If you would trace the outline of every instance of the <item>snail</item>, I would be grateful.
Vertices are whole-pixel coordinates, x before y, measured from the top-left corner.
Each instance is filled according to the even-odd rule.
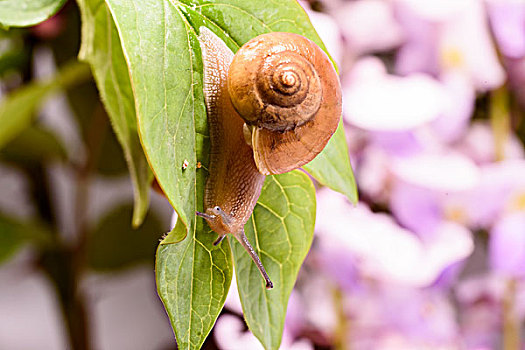
[[[206,27],[201,27],[199,36],[204,68],[204,94],[206,105],[211,145],[209,171],[204,197],[205,213],[195,212],[206,220],[210,228],[220,236],[213,244],[218,245],[228,233],[232,234],[248,252],[264,278],[267,290],[274,287],[258,256],[244,233],[244,226],[251,215],[261,192],[266,175],[284,173],[300,167],[312,160],[326,145],[338,126],[342,110],[340,85],[336,72],[327,55],[312,41],[297,34],[275,32],[261,35],[249,41],[239,49],[235,56],[222,40]]]

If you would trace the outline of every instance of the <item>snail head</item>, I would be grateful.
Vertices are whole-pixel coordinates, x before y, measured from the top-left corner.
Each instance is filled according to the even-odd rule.
[[[208,223],[210,227],[213,230],[218,233],[230,233],[229,227],[231,227],[233,221],[232,217],[223,210],[218,206],[215,206],[210,208],[207,208],[205,213],[200,212],[196,211],[196,215],[201,217],[205,219]]]

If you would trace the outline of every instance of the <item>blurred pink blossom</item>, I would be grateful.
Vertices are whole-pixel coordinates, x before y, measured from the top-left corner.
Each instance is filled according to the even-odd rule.
[[[216,322],[214,335],[217,343],[221,349],[238,350],[255,349],[264,349],[258,339],[250,332],[245,330],[245,326],[242,320],[234,315],[224,314]],[[304,339],[295,341],[288,337],[286,333],[284,333],[280,349],[287,350],[313,350],[314,348],[310,342]]]
[[[239,297],[237,285],[236,275],[234,273],[232,279],[230,286],[230,287],[225,303],[225,307],[234,312],[240,315],[242,315],[242,305]]]
[[[505,58],[504,60],[507,72],[508,72],[508,78],[509,86],[516,95],[517,99],[521,106],[521,107],[525,107],[525,57],[515,59],[513,58]]]
[[[470,193],[478,184],[481,180],[481,173],[477,166],[468,158],[457,153],[449,152],[450,153],[433,154],[425,153],[407,158],[396,159],[393,163],[392,170],[394,178],[390,200],[390,206],[393,214],[402,225],[412,230],[422,237],[426,239],[433,234],[433,230],[444,221],[452,221],[465,226],[469,223],[468,218]]]
[[[525,56],[525,33],[524,29],[525,23],[525,2],[518,0],[485,0],[487,11],[490,21],[493,33],[500,50],[503,55],[510,58],[521,58]]]
[[[416,74],[406,77],[400,77],[388,74],[384,65],[379,59],[368,57],[357,62],[353,68],[350,77],[343,83],[344,95],[343,93],[344,119],[351,124],[367,130],[382,131],[399,131],[414,128],[435,119],[445,111],[446,106],[450,103],[449,97],[441,84],[430,77],[422,74]]]
[[[354,168],[361,195],[371,198],[378,202],[383,203],[388,201],[391,178],[390,169],[390,157],[381,147],[368,146],[363,150],[358,164]]]
[[[444,106],[444,110],[442,114],[432,122],[429,127],[435,135],[441,139],[445,143],[450,143],[458,140],[467,132],[471,116],[474,108],[475,92],[469,82],[460,75],[451,72],[442,74],[441,81],[449,97],[450,103]]]
[[[519,160],[509,160],[491,164],[481,167],[481,180],[478,185],[471,193],[469,200],[470,202],[468,215],[471,221],[473,226],[489,228],[498,220],[507,214],[516,211],[525,210],[525,176],[525,160],[521,159]]]
[[[472,1],[468,0],[428,0],[423,2],[419,0],[397,0],[397,3],[407,6],[415,15],[428,21],[434,22],[445,21],[459,15],[464,15],[464,11],[466,11],[470,8]]]
[[[521,212],[513,213],[502,218],[495,224],[490,233],[489,249],[491,266],[495,271],[511,277],[525,277],[525,209]]]
[[[463,138],[455,145],[455,148],[478,164],[488,164],[496,161],[496,148],[494,138],[494,132],[491,126],[488,122],[478,121],[474,121],[469,127]],[[522,144],[515,134],[511,133],[506,139],[503,148],[503,155],[505,159],[519,159],[525,157],[525,151]]]
[[[408,183],[426,188],[442,191],[462,191],[470,189],[474,187],[480,179],[480,172],[477,166],[468,158],[458,153],[448,152],[449,153],[433,154],[426,153],[410,157],[396,159],[393,165],[393,173],[400,179]]]
[[[301,334],[306,323],[306,319],[305,311],[302,306],[300,298],[297,291],[293,290],[288,302],[283,337],[283,345],[286,349],[303,350],[312,349],[311,345],[305,340],[296,343],[291,341]],[[217,341],[227,349],[232,349],[238,346],[246,345],[251,350],[253,344],[258,344],[255,348],[262,349],[262,347],[257,339],[249,332],[244,332],[242,322],[237,318],[231,318],[230,315],[223,315],[219,320],[226,317],[222,322],[222,326],[215,326],[220,328],[215,331]],[[240,316],[243,316],[242,304],[239,295],[236,277],[234,273],[225,303],[225,308]],[[233,342],[227,338],[232,331],[234,333],[239,332],[239,342]],[[228,327],[233,327],[233,329],[227,330]],[[218,332],[223,334],[217,335]]]
[[[380,280],[411,286],[427,286],[433,282],[446,267],[469,256],[473,248],[473,244],[470,232],[461,226],[450,222],[443,222],[434,229],[431,240],[422,241],[414,234],[396,224],[392,218],[384,214],[372,213],[365,205],[361,204],[356,208],[352,208],[341,195],[334,194],[329,191],[321,191],[318,195],[317,229],[320,245],[327,244],[333,245],[337,244],[342,248],[346,249],[349,257],[354,257],[360,274]]]
[[[347,2],[336,11],[334,15],[348,44],[349,50],[355,56],[368,53],[388,50],[392,49],[401,44],[403,38],[401,29],[394,17],[393,8],[391,2],[380,0],[357,0],[359,1]]]
[[[501,342],[502,311],[501,302],[503,298],[505,287],[505,281],[501,278],[489,274],[470,277],[459,283],[455,290],[459,308],[459,320],[462,331],[462,339],[467,349],[495,349]]]
[[[509,85],[514,90],[521,105],[525,107],[525,91],[524,87],[525,77],[525,30],[523,29],[525,25],[525,2],[518,0],[486,0],[487,13],[489,17],[493,34],[502,56],[503,61],[508,74]]]
[[[486,91],[500,86],[505,81],[505,73],[498,60],[494,46],[491,39],[482,1],[476,0],[432,0],[423,2],[416,0],[395,0],[399,20],[405,31],[406,41],[399,51],[396,63],[397,71],[403,74],[418,72],[426,72],[430,74],[435,74],[439,77],[446,73],[452,72],[463,76],[477,91]]]
[[[459,319],[462,332],[463,343],[467,349],[499,349],[502,343],[503,315],[503,307],[504,299],[509,297],[508,293],[509,279],[501,274],[489,273],[482,273],[484,274],[472,275],[459,283],[455,289],[456,298],[458,302],[459,315]],[[522,321],[525,317],[525,281],[522,279],[515,281],[516,287],[513,297],[514,311],[518,322]]]
[[[315,330],[312,338],[317,338],[317,342],[321,343],[333,340],[341,321],[338,317],[338,314],[345,314],[344,305],[341,304],[342,300],[336,300],[334,292],[338,290],[336,284],[333,283],[329,276],[322,274],[318,269],[317,273],[309,275],[307,280],[304,281],[301,290],[301,311],[304,316],[304,328],[305,332],[310,333]]]
[[[376,286],[372,285],[364,289],[362,293],[354,293],[347,296],[349,304],[352,308],[352,342],[355,348],[376,349],[457,349],[459,345],[458,338],[459,331],[453,306],[448,299],[442,294],[430,289],[425,290],[395,286],[388,284]]]
[[[443,220],[450,220],[473,229],[483,228],[488,229],[498,220],[510,212],[518,210],[525,210],[525,179],[525,160],[511,160],[479,167],[475,166],[468,158],[451,153],[444,157],[436,158],[421,156],[395,160],[392,171],[396,179],[391,186],[390,207],[395,217],[404,226],[424,237],[430,232],[429,228],[436,227]]]
[[[57,37],[66,29],[66,25],[67,17],[62,14],[63,13],[59,13],[55,15],[31,28],[31,30],[34,34],[42,39],[53,39]]]

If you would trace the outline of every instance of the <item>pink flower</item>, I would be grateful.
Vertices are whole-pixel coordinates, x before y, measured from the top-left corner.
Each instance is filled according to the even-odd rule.
[[[418,73],[405,76],[397,76],[387,73],[384,65],[378,58],[366,57],[357,62],[343,81],[343,94],[344,120],[350,124],[369,131],[378,132],[421,132],[416,129],[425,129],[424,143],[428,143],[429,136],[434,138],[441,144],[455,141],[465,133],[471,116],[475,98],[475,91],[463,76],[456,74],[444,74],[441,82],[428,75]]]
[[[464,191],[473,188],[480,179],[480,174],[479,170],[475,164],[467,158],[457,153],[450,152],[450,153],[433,154],[427,153],[405,158],[400,158],[395,161],[393,167],[393,171],[397,177],[408,183],[426,188],[433,189],[440,191]]]
[[[350,78],[345,81],[343,87],[344,91],[343,100],[345,121],[351,124],[367,130],[382,131],[396,131],[412,129],[435,119],[444,112],[449,102],[447,93],[440,84],[429,76],[421,74],[416,74],[406,77],[400,77],[388,74],[383,64],[378,59],[369,57],[357,62],[352,71]]]
[[[475,96],[475,92],[468,80],[461,75],[449,72],[441,75],[441,81],[449,97],[450,102],[444,106],[444,111],[438,118],[431,122],[429,127],[436,136],[440,138],[443,142],[450,143],[454,142],[464,136],[467,131],[474,107]]]
[[[240,318],[229,315],[223,315],[218,319],[214,334],[221,348],[230,349],[262,349],[262,346],[255,336],[249,332],[244,331],[245,326]],[[300,298],[295,290],[291,294],[289,301],[286,316],[282,343],[280,348],[294,350],[309,350],[314,348],[307,340],[294,341],[302,332],[305,322],[305,314],[301,304]],[[235,273],[234,274],[225,303],[226,308],[240,316],[243,314],[241,301],[240,301]]]
[[[418,72],[424,72],[435,74],[439,77],[448,72],[462,75],[477,91],[486,91],[500,86],[505,81],[505,74],[497,58],[496,52],[491,39],[482,3],[477,0],[431,0],[423,2],[418,0],[396,0],[396,4],[400,22],[405,31],[406,41],[398,53],[397,71],[403,74]]]
[[[221,349],[237,350],[254,349],[264,349],[260,342],[257,339],[250,331],[246,331],[244,323],[239,317],[228,314],[220,316],[215,325],[214,332],[215,340]],[[280,349],[287,350],[313,350],[314,348],[312,344],[307,340],[303,339],[299,340],[294,340],[286,333],[284,332]]]
[[[525,210],[524,198],[525,198],[525,165],[525,160],[509,160],[487,165],[481,168],[482,177],[477,187],[471,191],[469,210],[468,214],[473,226],[489,228],[498,220],[509,213],[517,211]]]
[[[487,10],[494,35],[502,54],[510,58],[520,58],[525,56],[525,33],[524,29],[525,21],[525,2],[518,0],[485,0],[487,5]]]
[[[471,194],[481,181],[481,170],[471,161],[459,153],[425,153],[407,158],[396,159],[393,163],[392,170],[395,175],[390,200],[390,206],[394,215],[401,224],[417,233],[420,237],[427,239],[431,237],[434,228],[439,227],[443,221],[452,221],[464,226],[471,224],[470,217]]]
[[[491,230],[489,246],[490,259],[491,267],[498,272],[511,277],[525,277],[525,210],[523,211],[507,215],[498,221]]]
[[[350,311],[353,316],[351,323],[352,348],[362,349],[458,349],[458,328],[455,320],[456,316],[452,304],[443,294],[430,289],[425,290],[401,287],[388,284],[381,285],[369,285],[360,293],[352,293],[347,296]]]
[[[459,143],[454,147],[479,165],[496,162],[496,148],[494,138],[494,132],[491,126],[488,122],[478,121],[474,121],[469,127],[466,133]],[[503,155],[506,160],[525,158],[525,152],[522,144],[515,134],[512,133],[506,138],[503,151]]]
[[[455,290],[459,309],[459,319],[463,341],[467,349],[496,349],[501,343],[501,322],[502,318],[501,311],[501,301],[503,297],[505,286],[504,280],[493,275],[483,275],[481,276],[471,277],[459,283]]]
[[[383,0],[359,0],[346,3],[334,13],[334,15],[348,44],[349,50],[355,56],[367,53],[389,50],[399,46],[402,42],[402,31],[394,16],[393,8],[391,3]]]
[[[340,249],[346,249],[348,259],[355,259],[357,268],[360,274],[383,281],[412,286],[426,286],[431,284],[447,266],[464,259],[472,252],[473,244],[470,232],[461,226],[450,222],[442,222],[436,227],[432,229],[432,238],[423,242],[411,232],[398,226],[390,216],[373,213],[363,204],[354,209],[340,196],[329,191],[320,191],[318,198],[317,228],[320,246],[327,244],[331,246],[339,245]]]

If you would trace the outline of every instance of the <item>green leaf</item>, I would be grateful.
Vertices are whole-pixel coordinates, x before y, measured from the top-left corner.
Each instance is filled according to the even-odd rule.
[[[171,244],[178,243],[185,239],[187,235],[186,232],[184,225],[181,220],[176,220],[176,224],[170,232],[163,238],[162,243],[163,244]]]
[[[40,105],[44,98],[61,88],[66,88],[80,83],[89,79],[91,75],[88,66],[80,62],[74,61],[62,67],[56,76],[45,82],[34,82],[19,89],[8,96],[0,105],[0,136],[0,148],[13,139],[30,125],[34,117],[36,108]]]
[[[146,153],[159,184],[189,232],[195,221],[196,173],[197,158],[202,159],[202,153],[197,150],[198,138],[206,137],[206,116],[203,98],[202,81],[202,66],[199,45],[195,34],[180,11],[180,4],[162,0],[133,1],[117,0],[107,0],[108,4],[118,29],[128,66],[135,95],[140,136]],[[185,170],[182,165],[186,161],[190,164]]]
[[[323,151],[309,163],[302,167],[320,183],[330,188],[347,196],[350,201],[355,204],[358,200],[357,188],[350,162],[348,154],[348,147],[342,121],[338,128]]]
[[[304,11],[295,0],[269,1],[225,0],[219,3],[201,0],[106,0],[117,29],[128,67],[135,97],[139,132],[144,150],[160,186],[179,216],[179,223],[157,250],[157,282],[159,293],[170,317],[180,349],[196,349],[202,345],[221,309],[230,283],[231,263],[229,248],[224,243],[217,249],[210,244],[216,238],[200,220],[195,220],[195,210],[201,210],[209,148],[207,121],[203,92],[203,65],[197,34],[201,26],[206,26],[221,38],[234,51],[248,40],[260,34],[273,31],[286,31],[304,35],[324,47]],[[288,296],[287,291],[295,281],[295,277],[283,284],[280,302],[286,304]],[[314,199],[305,204],[303,197],[297,202],[290,207],[314,205]],[[289,175],[302,186],[303,176]],[[276,346],[278,338],[273,332],[271,346]],[[187,234],[187,238],[177,244],[168,244],[179,240]],[[281,316],[284,320],[285,308],[280,308]],[[197,169],[196,162],[202,162],[203,168]],[[272,203],[270,207],[279,207],[279,203]],[[185,161],[189,165],[183,169]]]
[[[51,132],[39,127],[34,126],[26,129],[19,135],[5,146],[0,152],[0,156],[2,160],[26,164],[26,165],[39,163],[46,160],[53,159],[66,159],[66,152],[62,145],[57,139],[55,135]]]
[[[9,26],[21,27],[34,25],[44,21],[56,13],[65,4],[66,0],[0,0],[0,25]]]
[[[179,218],[174,228],[165,238],[158,247],[156,259],[156,275],[158,294],[163,302],[171,322],[177,341],[178,349],[200,349],[204,341],[211,330],[224,304],[229,288],[233,272],[232,256],[229,245],[223,243],[216,247],[212,245],[218,236],[210,230],[203,220],[197,220],[186,240],[187,230],[185,225]],[[196,181],[199,187],[203,188],[206,177],[205,169],[200,169],[196,174]],[[197,193],[197,206],[202,211],[203,203],[203,190]],[[203,148],[200,141],[199,151]]]
[[[21,229],[19,224],[0,216],[0,264],[6,261],[21,247],[25,240],[25,237],[20,233]]]
[[[137,130],[137,122],[134,98],[126,62],[123,54],[119,37],[111,16],[108,9],[103,0],[78,0],[82,16],[82,45],[79,57],[90,63],[95,77],[96,82],[112,124],[114,130],[123,149],[134,187],[135,202],[134,213],[132,221],[134,227],[140,226],[145,216],[149,205],[149,189],[153,176],[148,164],[141,145]]]
[[[0,77],[5,76],[9,72],[18,70],[28,63],[29,59],[29,48],[24,45],[24,30],[9,30],[7,31],[0,29]]]
[[[124,268],[134,264],[145,262],[153,264],[154,260],[153,258],[158,242],[158,233],[162,231],[162,226],[160,221],[151,211],[141,227],[134,231],[130,225],[133,209],[129,204],[112,210],[108,215],[103,218],[94,230],[90,233],[87,250],[88,265],[94,269],[104,271]]]
[[[96,171],[100,175],[109,177],[130,176],[134,187],[134,196],[135,204],[136,219],[132,221],[135,228],[143,222],[143,217],[147,212],[149,205],[149,191],[152,179],[152,171],[148,168],[140,167],[131,168],[128,164],[125,151],[117,137],[115,129],[108,128],[100,146],[103,151],[97,158]],[[131,176],[132,172],[135,168],[138,170],[141,169],[149,174],[149,176],[139,177]],[[147,161],[140,147],[141,152],[140,156],[144,162],[142,165],[147,165]],[[138,188],[136,184],[137,180],[144,180]],[[139,136],[135,133],[137,140]]]
[[[0,215],[0,264],[6,261],[15,254],[20,247],[27,242],[32,242],[47,247],[53,244],[52,235],[47,227],[41,223],[31,222],[22,222],[8,218],[1,214]]]
[[[264,289],[264,283],[254,263],[241,245],[235,239],[230,239],[234,260],[238,288],[246,321],[253,334],[259,339],[266,349],[278,349],[281,341],[288,300],[296,280],[300,268],[310,248],[313,238],[315,218],[315,188],[307,175],[297,170],[286,174],[267,177],[261,196],[251,218],[245,226],[245,233],[261,260],[274,284],[274,288],[270,290]]]
[[[157,251],[156,270],[157,286],[159,295],[163,302],[172,324],[177,341],[178,349],[200,349],[223,307],[230,285],[233,272],[230,247],[224,242],[216,247],[212,244],[218,236],[206,227],[203,220],[198,220],[197,229],[192,236],[177,244],[160,244]],[[184,225],[177,225],[178,228],[185,232]]]

